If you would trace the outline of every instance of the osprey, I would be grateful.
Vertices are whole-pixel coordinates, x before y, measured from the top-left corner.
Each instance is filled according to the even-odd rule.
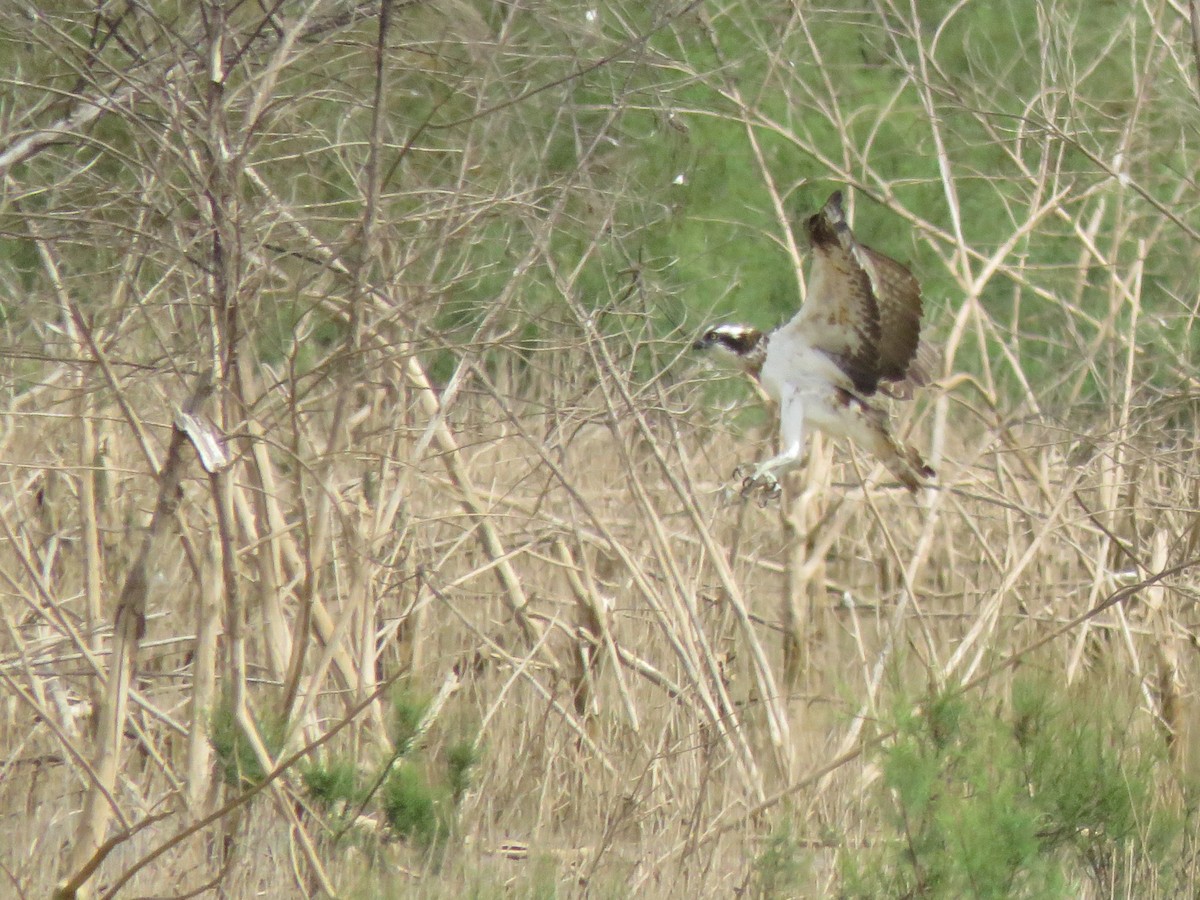
[[[920,340],[921,289],[910,271],[900,263],[859,243],[845,221],[840,190],[832,194],[822,210],[805,221],[804,228],[812,248],[813,260],[807,283],[807,300],[791,321],[767,334],[748,326],[728,324],[712,327],[693,345],[697,349],[709,349],[731,355],[780,407],[780,453],[756,466],[742,481],[742,496],[761,490],[764,500],[779,496],[778,476],[801,462],[806,425],[838,437],[847,437],[872,452],[903,485],[913,492],[935,474],[915,449],[900,442],[891,434],[887,411],[873,402],[878,393],[902,399],[910,398],[913,387],[928,384],[931,349]],[[734,478],[742,476],[745,467],[739,466]]]

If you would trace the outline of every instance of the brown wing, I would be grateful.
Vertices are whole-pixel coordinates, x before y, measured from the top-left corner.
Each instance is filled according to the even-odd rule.
[[[822,210],[807,220],[806,228],[814,253],[806,303],[791,325],[802,330],[810,344],[830,356],[863,394],[873,393],[882,381],[911,383],[899,386],[897,394],[909,393],[912,384],[925,384],[929,377],[923,360],[918,358],[922,304],[919,284],[906,267],[889,257],[859,243],[845,221],[841,191],[833,193]]]
[[[940,352],[927,341],[920,339],[915,355],[909,366],[904,378],[893,382],[880,382],[879,389],[893,398],[903,400],[911,398],[915,389],[929,384],[934,374],[941,368],[942,360]]]
[[[909,378],[911,365],[917,361],[922,311],[922,301],[920,287],[916,279],[905,266],[885,255],[859,244],[857,255],[872,284],[880,316],[880,338],[878,348],[880,359],[879,374],[880,380],[899,381]],[[922,379],[929,380],[926,372]]]
[[[877,304],[870,277],[854,253],[856,243],[845,222],[841,204],[842,192],[835,192],[821,211],[807,220],[806,229],[813,253],[805,304],[786,328],[797,331],[809,345],[828,355],[862,393],[870,394],[875,391],[880,375],[878,347],[881,329],[880,309]]]

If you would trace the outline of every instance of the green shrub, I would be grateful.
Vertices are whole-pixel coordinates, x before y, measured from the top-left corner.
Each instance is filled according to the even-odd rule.
[[[389,826],[398,834],[414,841],[422,847],[436,847],[443,843],[451,831],[453,811],[453,799],[445,785],[431,783],[416,765],[403,761],[394,766],[383,786],[380,803]]]
[[[391,696],[391,731],[397,757],[403,757],[412,749],[421,723],[429,708],[429,698],[408,681],[397,685]]]
[[[335,759],[326,764],[314,762],[302,771],[302,779],[309,796],[316,802],[325,807],[331,807],[339,803],[354,803],[362,801],[363,793],[359,783],[358,769],[354,761],[349,759]]]
[[[843,897],[1077,897],[1088,883],[1101,893],[1111,885],[1165,878],[1180,823],[1154,803],[1154,782],[1163,761],[1156,733],[1137,734],[1129,728],[1133,705],[1061,693],[1058,688],[1037,680],[1018,680],[1008,708],[983,708],[962,695],[934,697],[919,711],[902,714],[897,737],[879,753],[883,776],[879,802],[881,831],[868,848],[847,848],[841,856]]]
[[[470,786],[471,771],[479,762],[480,754],[474,741],[468,740],[462,740],[451,745],[446,752],[447,780],[453,800],[456,805],[460,802]]]
[[[799,896],[804,893],[804,887],[811,882],[810,868],[807,856],[802,850],[793,835],[790,825],[786,824],[768,838],[766,847],[755,861],[748,894],[755,898],[769,898]]]
[[[265,776],[262,766],[237,722],[231,701],[226,697],[219,703],[210,716],[210,743],[215,751],[224,782],[229,786],[238,788],[260,784]],[[255,717],[255,725],[269,754],[274,758],[278,756],[286,731],[286,720],[280,717]]]
[[[371,769],[364,769],[357,759],[335,759],[326,763],[313,763],[303,771],[302,777],[310,799],[326,808],[344,804],[354,806],[354,816],[360,811],[377,810],[393,833],[425,849],[441,849],[452,832],[457,809],[470,785],[472,770],[479,762],[480,755],[474,738],[467,736],[448,745],[443,753],[430,752],[418,738],[430,708],[429,697],[410,682],[399,685],[391,696],[389,729],[396,745],[393,754]],[[353,827],[352,816],[347,819],[347,829]]]

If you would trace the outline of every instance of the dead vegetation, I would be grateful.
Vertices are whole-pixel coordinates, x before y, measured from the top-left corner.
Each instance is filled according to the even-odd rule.
[[[1137,697],[1130,734],[1171,751],[1161,802],[1182,805],[1195,771],[1195,599],[1200,548],[1194,319],[1194,257],[1195,196],[1183,179],[1172,201],[1136,129],[1118,133],[1120,160],[1085,145],[1048,88],[1014,133],[986,113],[995,85],[949,98],[936,43],[889,5],[877,10],[924,126],[937,214],[865,147],[833,159],[801,121],[783,122],[724,75],[728,43],[693,4],[642,23],[626,8],[606,7],[604,34],[565,13],[534,29],[521,9],[481,13],[469,4],[312,2],[281,15],[205,2],[197,13],[130,6],[85,22],[43,13],[4,12],[5,54],[36,58],[17,73],[0,143],[3,196],[4,398],[0,431],[0,811],[3,877],[20,896],[314,893],[610,892],[622,896],[725,896],[751,885],[770,836],[785,824],[807,860],[806,895],[837,895],[839,851],[878,840],[878,748],[891,740],[897,708],[960,689],[978,705],[1003,707],[1015,671],[1034,670],[1098,704],[1116,693]],[[749,392],[717,389],[686,351],[700,316],[682,307],[670,260],[643,257],[648,210],[628,117],[651,109],[660,140],[715,113],[684,93],[646,96],[635,76],[647,69],[704,84],[752,149],[784,251],[803,259],[785,228],[790,191],[758,141],[784,136],[829,178],[883,202],[857,207],[868,232],[911,228],[945,361],[941,379],[903,425],[939,472],[938,486],[913,499],[853,448],[817,442],[777,508],[729,502],[722,487],[737,463],[767,452],[766,438],[740,412]],[[366,771],[398,753],[391,698],[400,683],[429,695],[413,740],[433,756],[463,737],[480,753],[444,859],[391,836],[369,803],[348,827],[311,801],[299,773],[314,760],[356,759]],[[998,243],[974,243],[962,195],[974,196],[949,111],[965,111],[1008,160],[994,206],[1006,216]],[[1183,19],[1165,18],[1137,55],[1135,118],[1156,107],[1149,71],[1189,73]],[[223,703],[266,778],[225,781],[209,735]],[[628,78],[605,103],[545,87],[587,71]],[[666,59],[645,33],[711,43],[713,69]],[[842,95],[827,82],[804,101],[849,135]],[[542,56],[529,48],[546,35],[573,40],[579,55]],[[763,85],[798,87],[781,58],[768,54]],[[799,13],[780,38],[818,48]],[[1052,265],[1028,248],[1053,242]]]

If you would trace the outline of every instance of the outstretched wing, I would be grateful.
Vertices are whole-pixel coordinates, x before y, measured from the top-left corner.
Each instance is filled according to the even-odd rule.
[[[875,392],[881,381],[923,383],[927,378],[916,363],[922,308],[919,284],[902,264],[859,243],[845,221],[841,191],[833,193],[821,211],[807,219],[806,231],[814,252],[804,307],[785,328],[796,331],[806,343],[830,357],[858,391],[868,395]]]
[[[842,195],[840,191],[831,196],[823,209],[806,221],[805,227],[812,249],[812,258],[805,305],[785,328],[809,345],[827,355],[861,392],[874,392],[879,376],[880,315],[869,276],[852,251],[857,245],[845,221],[842,205]]]
[[[889,257],[862,245],[857,245],[856,257],[869,277],[876,300],[880,318],[879,359],[879,379],[889,381],[900,381],[909,377],[910,369],[918,356],[922,302],[920,287],[916,279],[906,267]],[[929,375],[925,374],[917,380],[927,380]]]

